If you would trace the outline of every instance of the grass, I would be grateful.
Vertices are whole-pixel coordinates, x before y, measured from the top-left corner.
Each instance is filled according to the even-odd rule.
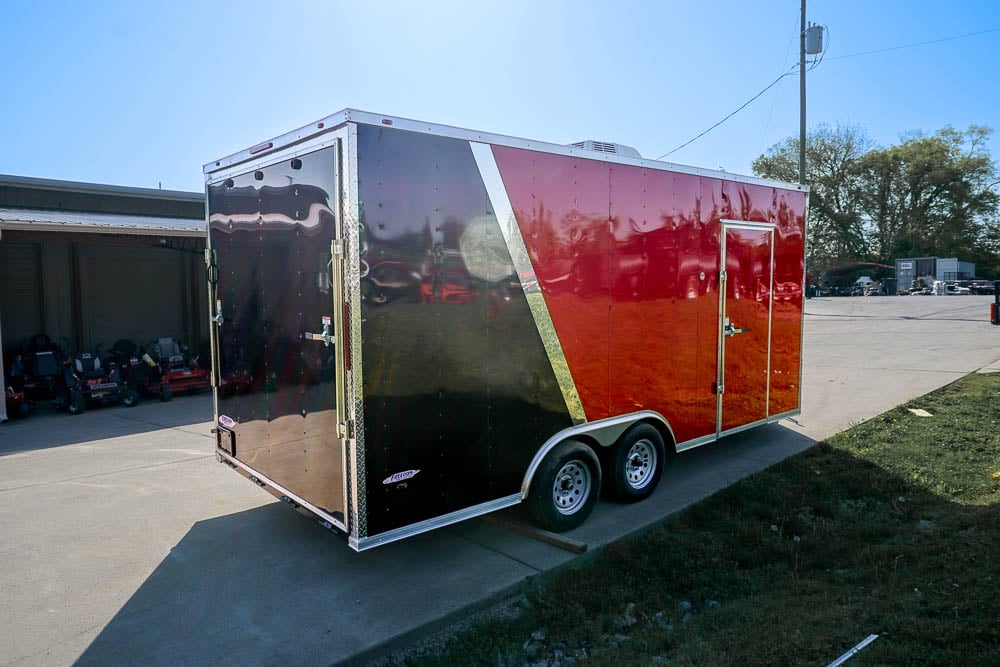
[[[1000,664],[1000,412],[1000,374],[973,374],[933,393],[863,423],[728,488],[666,520],[662,526],[638,538],[616,542],[579,567],[565,569],[533,588],[510,616],[481,621],[453,636],[444,646],[408,658],[413,665],[488,664],[690,665],[825,665],[872,633],[880,637],[851,660],[850,665],[919,665]],[[926,409],[932,417],[915,416],[909,407]]]

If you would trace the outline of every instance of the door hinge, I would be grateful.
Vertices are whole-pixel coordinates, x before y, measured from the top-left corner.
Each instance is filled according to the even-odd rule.
[[[727,272],[726,270],[722,270],[719,274],[719,281],[724,283],[727,279]]]
[[[724,394],[724,385],[720,384],[717,382],[713,382],[712,387],[712,394]]]
[[[342,440],[353,439],[355,438],[355,422],[352,420],[344,422],[339,422],[337,425],[337,432],[338,438]]]
[[[339,257],[343,256],[344,252],[344,243],[342,239],[337,239],[332,241],[331,245],[332,249],[332,253],[335,257]]]

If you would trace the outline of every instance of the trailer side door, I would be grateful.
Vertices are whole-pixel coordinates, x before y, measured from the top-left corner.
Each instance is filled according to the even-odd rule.
[[[721,258],[724,283],[720,299],[720,355],[718,388],[718,429],[720,433],[762,421],[768,417],[768,403],[772,297],[773,291],[773,253],[774,227],[769,223],[759,223],[723,221]]]

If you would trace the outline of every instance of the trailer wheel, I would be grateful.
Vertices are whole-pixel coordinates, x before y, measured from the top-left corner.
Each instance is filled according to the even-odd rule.
[[[642,423],[635,425],[622,436],[613,450],[611,478],[613,496],[625,502],[634,502],[645,498],[652,494],[661,478],[665,454],[664,442],[660,432],[650,424]]]
[[[166,402],[172,400],[173,392],[171,386],[165,383],[160,385],[159,397],[162,402]]]
[[[127,386],[123,391],[122,403],[126,407],[134,407],[138,405],[139,401],[139,395],[137,391]]]
[[[86,399],[80,392],[72,392],[69,398],[69,401],[66,407],[70,415],[78,415],[85,411],[86,407]]]
[[[545,458],[535,474],[528,496],[529,509],[536,522],[542,527],[555,532],[563,532],[581,525],[590,514],[598,498],[601,482],[601,469],[597,457],[591,449],[578,441],[568,440],[556,446]]]

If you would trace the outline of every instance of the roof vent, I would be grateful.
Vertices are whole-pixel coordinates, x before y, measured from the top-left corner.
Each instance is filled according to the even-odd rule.
[[[607,142],[591,140],[587,140],[569,144],[573,147],[576,148],[637,158],[641,158],[640,153],[635,149],[631,147],[611,142]]]

